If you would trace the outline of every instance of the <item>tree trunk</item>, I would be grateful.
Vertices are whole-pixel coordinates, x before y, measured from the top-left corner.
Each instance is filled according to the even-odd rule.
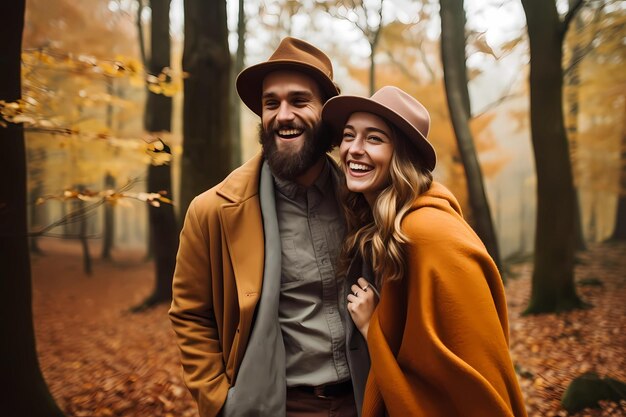
[[[582,60],[584,53],[584,47],[579,43],[573,46],[571,62],[570,66],[571,70],[565,81],[569,86],[569,90],[567,96],[567,105],[568,109],[565,119],[566,130],[570,147],[570,151],[572,155],[577,155],[576,149],[578,146],[578,117],[579,111],[580,65],[576,64]],[[581,208],[578,193],[575,186],[575,197],[573,203],[576,211],[575,216],[576,250],[581,251],[586,250],[586,243],[584,237]],[[583,23],[580,17],[578,16],[573,19],[574,27],[577,32],[583,30]],[[573,162],[572,171],[575,184],[577,178],[575,165],[578,158],[575,158]],[[568,2],[571,10],[574,6],[575,1],[571,0]]]
[[[473,226],[500,270],[502,269],[497,238],[484,186],[482,171],[477,157],[473,138],[469,126],[471,114],[466,65],[465,46],[465,25],[466,19],[462,0],[441,0],[440,9],[442,28],[441,50],[447,101],[461,159],[466,173],[469,201],[474,221]]]
[[[110,204],[104,204],[103,231],[102,254],[101,253],[101,259],[111,261],[112,259],[111,251],[113,247],[115,230],[114,206]],[[115,177],[114,177],[108,172],[105,174],[104,185],[105,190],[111,190],[115,189],[116,185]]]
[[[37,356],[32,313],[30,262],[27,233],[26,178],[26,159],[23,130],[22,126],[9,124],[6,128],[0,128],[0,141],[3,145],[0,169],[0,268],[2,275],[0,282],[0,314],[2,318],[0,322],[0,370],[6,382],[0,396],[1,414],[8,416],[54,417],[63,415],[51,396],[40,369]],[[20,60],[21,44],[24,21],[25,0],[16,0],[0,15],[0,32],[3,41],[0,45],[0,100],[15,101],[21,98]]]
[[[81,245],[83,256],[83,270],[86,275],[91,276],[93,271],[88,239],[88,216],[85,209],[85,201],[79,200],[76,202],[77,210],[77,216],[79,220],[79,238]],[[80,185],[76,187],[81,193],[85,190],[84,186]]]
[[[183,139],[183,152],[181,172],[181,201],[179,215],[184,216],[189,204],[194,197],[221,181],[230,172],[231,150],[229,106],[230,78],[230,55],[227,42],[226,0],[207,1],[203,0],[185,0],[185,35],[183,61],[183,70],[190,75],[184,80]]]
[[[231,128],[232,134],[231,169],[241,165],[241,102],[235,88],[230,88],[230,97],[231,113],[232,117],[231,122]],[[237,26],[238,42],[234,65],[232,72],[231,85],[234,85],[237,75],[242,71],[244,66],[245,52],[246,17],[245,18],[244,0],[239,0],[238,24]]]
[[[375,45],[370,44],[370,51],[371,49],[370,58],[369,79],[369,89],[370,97],[376,91],[375,88],[376,88],[375,83]]]
[[[132,309],[134,311],[141,311],[162,302],[169,302],[171,298],[171,288],[176,259],[176,255],[178,244],[178,230],[173,205],[163,204],[159,207],[149,206],[150,244],[155,263],[155,283],[153,291],[142,303]],[[151,39],[149,69],[152,74],[159,74],[163,68],[170,66],[170,49],[169,18],[170,0],[150,0],[152,10]],[[171,98],[164,95],[148,92],[145,113],[145,127],[148,132],[171,132],[171,124],[172,102]],[[171,172],[171,165],[161,165],[157,166],[149,165],[148,170],[148,192],[153,193],[165,192],[167,198],[172,199]],[[163,151],[170,152],[169,147]]]
[[[616,217],[616,221],[614,230],[610,240],[619,240],[623,241],[626,240],[626,122],[623,122],[622,127],[622,138],[620,154],[620,160],[621,168],[620,173],[619,196]]]
[[[42,212],[45,210],[43,206],[37,204],[38,198],[42,196],[44,189],[42,177],[43,173],[42,167],[46,157],[46,153],[44,149],[40,148],[32,151],[27,151],[27,159],[28,173],[34,181],[35,185],[32,189],[28,198],[30,210],[30,220],[28,230],[31,231],[43,226],[44,222]],[[40,255],[44,253],[39,246],[39,238],[36,236],[30,236],[30,252]]]
[[[583,303],[577,295],[574,280],[574,257],[576,230],[575,208],[573,204],[575,196],[568,145],[564,124],[562,102],[563,71],[562,66],[562,49],[563,37],[562,26],[554,1],[536,0],[521,0],[526,15],[530,45],[530,115],[532,140],[537,176],[537,216],[531,298],[525,313],[531,314],[564,311],[582,307]]]

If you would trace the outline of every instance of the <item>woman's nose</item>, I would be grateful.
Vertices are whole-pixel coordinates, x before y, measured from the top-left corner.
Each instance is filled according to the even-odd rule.
[[[349,151],[351,154],[360,155],[364,153],[364,148],[362,139],[356,138],[351,144]]]

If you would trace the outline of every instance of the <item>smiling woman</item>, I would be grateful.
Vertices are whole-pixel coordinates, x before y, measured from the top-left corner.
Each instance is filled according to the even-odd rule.
[[[371,363],[362,408],[362,417],[425,415],[433,417],[458,416],[526,417],[523,400],[508,350],[508,320],[502,282],[496,266],[480,240],[463,218],[456,198],[442,185],[432,181],[431,173],[436,163],[435,151],[427,139],[430,126],[430,115],[420,102],[396,87],[383,87],[371,97],[341,96],[330,99],[324,106],[322,118],[331,128],[336,142],[340,142],[340,158],[346,178],[342,202],[347,222],[347,235],[340,257],[340,273],[345,279],[347,309],[356,328],[367,342]]]
[[[389,170],[394,147],[394,141],[391,129],[383,119],[371,113],[358,112],[351,115],[344,128],[343,137],[340,147],[340,158],[345,168],[347,187],[354,192],[361,192],[371,206],[374,202],[379,191],[386,187],[390,180]]]

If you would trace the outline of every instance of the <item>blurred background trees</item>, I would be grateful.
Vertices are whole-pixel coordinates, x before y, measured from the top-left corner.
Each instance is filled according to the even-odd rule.
[[[31,278],[29,248],[27,237],[26,182],[26,156],[22,124],[10,124],[0,130],[0,139],[4,145],[2,162],[0,169],[2,175],[0,203],[0,267],[3,273],[0,282],[1,306],[0,336],[4,341],[0,344],[1,364],[0,371],[11,379],[1,394],[2,413],[9,415],[27,415],[35,417],[64,416],[51,396],[40,369],[36,351],[33,319],[31,304]],[[0,17],[0,32],[4,41],[0,47],[0,99],[9,102],[17,102],[21,97],[21,86],[20,61],[25,4],[24,0],[13,2],[13,6]]]
[[[535,31],[547,31],[548,21],[533,22],[531,12],[528,39],[524,11],[538,6],[531,2],[450,2],[394,0],[326,1],[255,0],[206,2],[112,0],[75,3],[59,0],[56,8],[39,7],[40,0],[28,1],[23,57],[24,97],[17,120],[25,122],[29,160],[29,205],[33,251],[39,250],[36,237],[41,234],[83,240],[86,270],[90,263],[91,240],[104,259],[111,259],[115,251],[144,245],[150,229],[153,254],[160,245],[155,276],[171,276],[179,224],[171,219],[182,217],[191,198],[221,180],[234,166],[257,152],[257,119],[239,101],[232,84],[236,73],[246,65],[266,59],[283,35],[299,36],[321,46],[334,60],[337,80],[345,93],[368,94],[382,85],[396,84],[422,101],[432,113],[432,140],[440,157],[435,177],[449,186],[461,200],[467,216],[500,266],[533,253],[537,256],[535,289],[558,282],[572,290],[574,250],[586,241],[593,242],[624,236],[624,103],[623,46],[624,8],[615,0],[549,3],[555,41],[553,49],[544,54],[553,62],[551,89],[537,88],[537,70],[531,71],[531,83],[526,82],[529,69],[544,66],[538,48],[547,48],[545,41],[531,49]],[[147,217],[139,205],[112,198],[116,205],[98,203],[93,194],[130,185],[133,192],[156,192],[178,204],[151,209]],[[554,83],[563,84],[563,102],[551,104],[553,115],[540,108],[549,104],[536,94],[560,95]],[[155,300],[168,299],[165,280],[155,280]],[[559,143],[558,157],[545,152]],[[564,131],[551,130],[559,117]],[[552,287],[549,297],[561,299]]]
[[[384,85],[395,84],[419,99],[430,110],[432,121],[430,136],[439,156],[435,177],[458,195],[466,216],[502,269],[519,260],[534,259],[533,289],[528,313],[553,312],[583,306],[575,287],[576,250],[598,242],[626,239],[626,8],[617,0],[522,1],[432,0],[222,0],[216,1],[184,0],[27,0],[21,58],[21,97],[17,78],[22,2],[5,14],[0,131],[5,142],[2,210],[15,207],[10,217],[2,216],[2,266],[14,280],[3,280],[3,294],[19,294],[4,306],[20,318],[2,332],[24,336],[16,345],[28,359],[31,380],[39,382],[31,325],[29,276],[24,224],[27,218],[32,256],[45,256],[40,237],[71,239],[82,246],[85,273],[98,266],[94,250],[111,263],[124,251],[150,246],[155,267],[153,292],[135,308],[141,310],[169,300],[180,221],[193,197],[221,181],[231,169],[258,152],[258,119],[238,100],[233,82],[240,69],[266,59],[285,35],[300,37],[324,49],[333,59],[336,80],[344,93],[367,95]],[[27,178],[22,178],[24,154],[28,158]],[[25,151],[20,139],[24,129]],[[25,180],[28,194],[22,195]]]

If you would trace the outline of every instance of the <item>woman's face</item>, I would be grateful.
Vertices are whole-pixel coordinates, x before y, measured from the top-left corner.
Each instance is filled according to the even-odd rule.
[[[353,192],[362,193],[371,207],[380,191],[388,185],[390,180],[390,166],[394,148],[391,129],[383,119],[371,113],[357,112],[350,116],[344,128],[340,150],[340,157],[343,164],[348,189]]]

